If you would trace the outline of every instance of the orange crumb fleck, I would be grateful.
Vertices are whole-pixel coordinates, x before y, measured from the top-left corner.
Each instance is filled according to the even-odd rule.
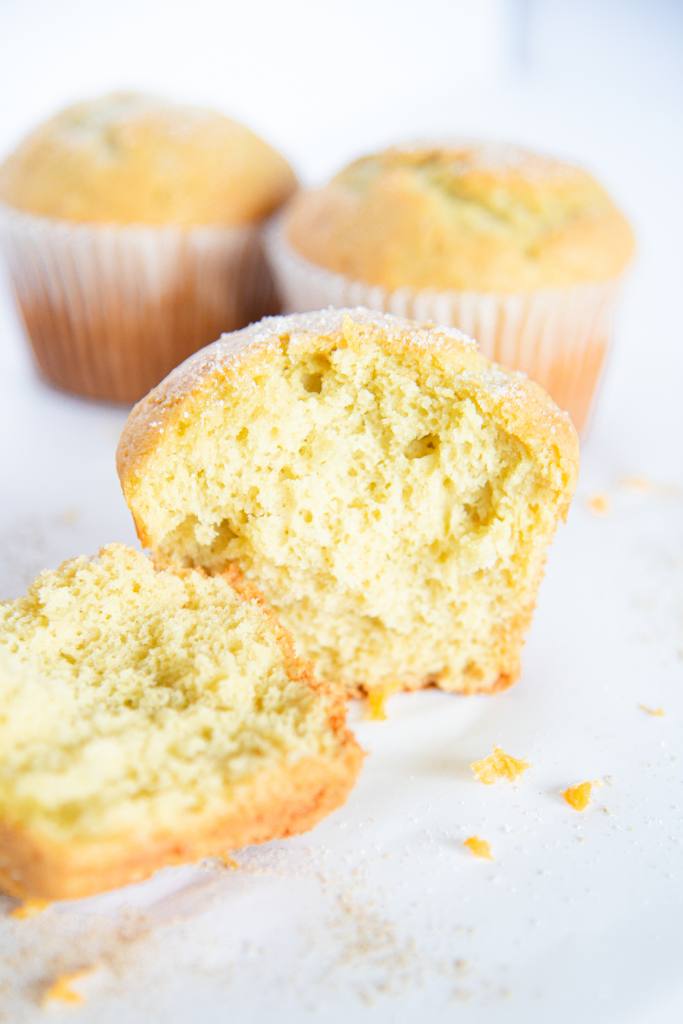
[[[223,866],[231,870],[239,870],[240,864],[233,857],[227,854],[221,854],[217,856],[217,858]]]
[[[643,704],[639,704],[639,708],[644,712],[651,716],[660,717],[664,717],[665,713],[664,709],[660,707],[654,708],[647,706]]]
[[[79,970],[63,974],[56,979],[44,992],[41,1001],[43,1005],[54,1001],[72,1005],[80,1005],[85,1001],[84,996],[73,988],[73,984],[92,972],[93,968],[85,968]]]
[[[494,860],[491,850],[490,843],[486,840],[476,836],[471,836],[464,840],[463,845],[469,849],[473,855],[479,858],[490,860]]]
[[[567,788],[562,794],[565,800],[575,811],[584,811],[590,802],[593,784],[589,781]]]
[[[623,477],[618,482],[621,487],[630,491],[642,494],[652,494],[666,496],[678,496],[682,493],[679,486],[675,484],[654,481],[642,475],[632,475]]]
[[[488,785],[504,778],[513,781],[530,767],[529,763],[506,754],[500,747],[494,747],[493,753],[485,758],[471,763],[470,767],[476,778],[481,782]]]
[[[365,717],[370,720],[377,721],[382,721],[387,719],[386,704],[388,697],[395,693],[398,687],[395,683],[387,685],[374,687],[368,690],[366,697],[366,712]]]
[[[655,489],[653,482],[643,475],[634,475],[623,476],[619,482],[620,486],[626,489],[642,493],[646,493]]]
[[[587,504],[590,511],[597,516],[606,516],[610,510],[610,501],[607,495],[599,493],[597,493],[588,497]]]
[[[23,902],[13,909],[10,913],[10,917],[21,920],[28,919],[36,916],[45,911],[51,905],[50,901],[37,899],[31,899]]]

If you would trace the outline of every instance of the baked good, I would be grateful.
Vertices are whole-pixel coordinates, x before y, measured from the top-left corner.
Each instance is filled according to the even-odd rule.
[[[48,900],[79,897],[143,878],[160,868],[306,830],[344,800],[360,767],[361,751],[345,728],[343,707],[333,690],[314,682],[292,655],[290,641],[255,597],[238,593],[226,578],[189,570],[179,574],[156,570],[141,553],[117,544],[103,549],[95,559],[77,558],[37,578],[25,597],[0,604],[0,748],[0,888],[17,897]]]
[[[227,336],[186,362],[134,409],[123,432],[118,451],[118,473],[141,540],[162,565],[199,565],[210,571],[233,570],[258,587],[322,678],[344,683],[350,693],[382,686],[420,687],[432,683],[450,691],[495,691],[514,681],[549,542],[570,501],[577,475],[577,438],[570,421],[534,382],[490,364],[460,332],[362,310],[334,310],[267,320]]]
[[[587,172],[571,164],[516,147],[490,144],[463,143],[431,147],[394,148],[354,161],[323,187],[303,192],[292,199],[270,241],[271,255],[287,310],[304,309],[357,302],[387,311],[432,318],[472,333],[487,356],[529,374],[548,389],[562,407],[570,411],[578,427],[584,424],[610,333],[614,291],[634,251],[632,230],[601,185]]]
[[[225,329],[235,328],[275,309],[272,282],[261,251],[260,226],[294,190],[296,180],[286,160],[247,128],[220,113],[134,93],[116,93],[66,108],[33,131],[0,167],[0,202],[4,207],[3,226],[10,269],[21,312],[41,371],[53,382],[71,391],[127,402],[141,396],[183,358]]]

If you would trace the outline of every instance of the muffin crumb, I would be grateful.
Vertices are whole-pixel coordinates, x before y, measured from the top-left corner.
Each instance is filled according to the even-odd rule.
[[[611,509],[611,503],[609,497],[603,493],[595,493],[588,498],[587,503],[587,507],[594,515],[602,517],[607,516]]]
[[[496,746],[492,754],[481,760],[472,762],[470,767],[476,778],[485,785],[492,784],[500,779],[514,780],[530,767],[529,763],[505,753],[501,748]]]
[[[32,918],[44,912],[47,908],[51,906],[51,901],[39,899],[29,899],[24,901],[17,906],[10,912],[9,916],[18,920],[23,920]]]
[[[463,845],[469,849],[474,856],[482,859],[493,860],[490,844],[488,841],[477,836],[471,836],[464,840]]]
[[[387,714],[386,703],[389,697],[397,691],[398,687],[394,684],[373,687],[368,690],[366,697],[366,711],[365,716],[368,720],[377,721],[383,721],[387,719]]]
[[[666,713],[664,709],[660,707],[654,708],[643,704],[639,704],[639,708],[644,712],[649,715],[655,717],[664,717]]]
[[[88,967],[60,975],[47,988],[42,995],[41,1004],[46,1005],[52,1002],[59,1002],[69,1005],[80,1005],[85,1001],[85,997],[73,987],[74,984],[94,971],[94,967]]]
[[[240,863],[231,856],[227,854],[223,854],[225,855],[220,855],[216,858],[222,866],[230,870],[238,870],[240,867]]]
[[[593,782],[587,781],[567,788],[562,794],[565,800],[574,810],[579,811],[585,810],[589,803],[591,798]]]

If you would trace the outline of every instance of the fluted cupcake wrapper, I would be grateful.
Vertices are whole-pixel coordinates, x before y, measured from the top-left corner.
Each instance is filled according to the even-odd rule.
[[[394,290],[358,282],[310,263],[293,250],[284,235],[281,219],[275,221],[266,232],[266,247],[284,312],[305,311],[327,307],[364,306],[381,311],[457,327],[477,340],[481,352],[492,360],[523,372],[543,386],[570,415],[578,431],[586,431],[613,334],[614,317],[621,280],[518,294],[501,294],[401,288]]]
[[[252,226],[230,229],[207,227],[189,228],[77,224],[35,216],[6,208],[0,208],[0,235],[15,296],[39,369],[51,382],[67,390],[91,397],[130,403],[139,398],[191,353],[219,336],[277,310],[273,282],[264,256],[261,228]]]

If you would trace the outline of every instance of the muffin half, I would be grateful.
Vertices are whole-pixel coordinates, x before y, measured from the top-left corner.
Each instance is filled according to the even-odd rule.
[[[0,888],[21,898],[54,899],[79,897],[144,878],[165,865],[187,862],[305,830],[344,801],[357,775],[363,755],[344,725],[344,710],[337,694],[314,682],[293,656],[290,641],[255,597],[238,593],[225,578],[196,572],[157,572],[142,554],[121,546],[110,546],[93,559],[77,558],[39,576],[24,598],[0,604]]]
[[[302,193],[294,199],[270,237],[270,254],[287,311],[360,303],[377,309],[454,325],[476,337],[484,354],[514,369],[522,369],[544,386],[581,429],[586,423],[612,332],[612,319],[619,281],[633,253],[633,237],[628,223],[596,180],[576,166],[515,147],[487,144],[458,144],[427,148],[394,148],[353,162],[324,187]]]
[[[542,390],[524,377],[493,367],[460,332],[356,309],[271,319],[226,337],[189,360],[135,408],[122,435],[118,456],[119,473],[141,540],[163,565],[197,565],[215,573],[227,569],[256,584],[294,638],[299,653],[312,660],[321,677],[343,683],[351,693],[386,685],[414,688],[432,684],[454,691],[491,691],[514,682],[549,543],[571,500],[577,472],[577,442],[573,426]]]
[[[14,291],[39,368],[53,383],[80,394],[126,402],[139,398],[189,354],[224,330],[239,327],[275,309],[273,286],[262,251],[260,227],[292,192],[296,182],[287,161],[248,129],[219,113],[133,93],[118,93],[67,108],[31,133],[0,169],[1,228]]]

